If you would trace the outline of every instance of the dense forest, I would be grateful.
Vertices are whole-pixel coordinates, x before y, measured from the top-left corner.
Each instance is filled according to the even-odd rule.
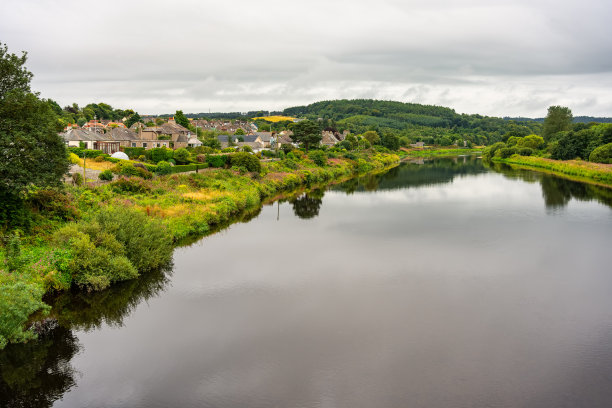
[[[511,136],[520,137],[541,132],[541,124],[533,121],[515,121],[479,115],[458,114],[453,109],[438,106],[366,99],[344,100],[323,101],[304,106],[291,107],[284,110],[283,114],[328,122],[328,127],[340,130],[347,129],[353,133],[362,133],[369,130],[376,130],[379,134],[392,133],[409,139],[413,142],[422,140],[428,144],[447,145],[449,141],[464,140],[479,145],[495,143]]]

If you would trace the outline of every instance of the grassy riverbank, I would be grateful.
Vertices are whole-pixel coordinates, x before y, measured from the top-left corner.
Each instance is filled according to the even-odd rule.
[[[401,157],[431,157],[448,156],[469,154],[480,153],[482,150],[478,148],[428,148],[426,149],[415,148],[411,149],[402,149],[399,153]]]
[[[147,180],[137,177],[123,177],[102,185],[66,186],[65,191],[42,191],[34,194],[32,204],[32,224],[27,233],[12,235],[0,253],[0,350],[9,342],[21,342],[33,337],[33,333],[24,329],[29,316],[35,311],[48,309],[43,300],[44,294],[66,290],[76,286],[88,291],[101,290],[116,282],[133,278],[170,262],[173,246],[187,238],[206,234],[216,225],[228,222],[241,213],[257,209],[264,200],[304,186],[314,185],[390,167],[399,163],[399,155],[367,152],[321,159],[318,155],[308,156],[295,151],[294,158],[261,163],[261,172],[248,172],[244,169],[207,169],[198,173],[168,175]]]
[[[535,170],[563,176],[580,181],[595,183],[612,187],[612,165],[599,163],[587,162],[580,160],[555,160],[538,157],[513,155],[513,156],[506,158],[493,157],[492,161]]]

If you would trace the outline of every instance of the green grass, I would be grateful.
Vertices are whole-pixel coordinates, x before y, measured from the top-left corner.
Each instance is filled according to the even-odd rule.
[[[566,176],[581,181],[592,182],[608,186],[612,186],[612,165],[608,165],[577,160],[562,161],[531,156],[524,156],[514,155],[505,159],[494,157],[493,161],[547,172]]]

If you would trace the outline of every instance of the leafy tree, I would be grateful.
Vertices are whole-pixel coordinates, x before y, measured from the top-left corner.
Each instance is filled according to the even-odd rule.
[[[529,135],[522,138],[519,138],[516,144],[520,147],[529,148],[536,150],[542,149],[545,145],[545,141],[542,137],[535,135]],[[509,147],[511,145],[508,143]]]
[[[543,139],[548,142],[552,139],[554,135],[560,132],[570,130],[571,128],[573,116],[571,111],[569,108],[560,106],[552,106],[548,108],[548,114],[544,121],[542,132]]]
[[[23,194],[31,184],[42,186],[59,185],[62,177],[67,172],[69,164],[64,143],[57,131],[57,117],[48,103],[39,99],[37,95],[29,92],[29,80],[32,75],[22,66],[25,62],[25,53],[21,58],[6,52],[6,47],[0,46],[0,65],[2,72],[0,102],[0,222],[18,224],[18,213],[23,214]]]
[[[27,53],[23,51],[20,57],[14,54],[8,53],[8,47],[4,44],[0,43],[0,99],[4,99],[7,93],[13,91],[22,91],[24,94],[30,92],[30,82],[33,75],[25,68],[25,64],[27,57]]]
[[[245,135],[245,131],[241,128],[238,128],[234,134],[237,136],[244,135]]]
[[[381,139],[381,144],[385,147],[393,151],[398,150],[400,146],[400,141],[399,137],[391,133],[384,133]]]
[[[143,120],[142,119],[138,113],[136,112],[129,116],[128,118],[125,123],[124,123],[127,128],[129,128],[135,123],[141,122]]]
[[[180,125],[186,128],[189,128],[190,124],[190,122],[187,117],[183,114],[182,110],[177,110],[174,116],[175,122]]]
[[[593,162],[603,163],[607,163],[612,164],[612,142],[601,146],[593,150],[593,151],[590,155],[589,160]]]
[[[378,144],[380,141],[380,137],[376,131],[368,131],[364,133],[363,136],[371,145]]]
[[[294,124],[292,127],[293,134],[291,138],[294,142],[302,144],[308,150],[311,146],[319,144],[322,138],[322,135],[318,125],[314,122],[309,120],[305,120]]]

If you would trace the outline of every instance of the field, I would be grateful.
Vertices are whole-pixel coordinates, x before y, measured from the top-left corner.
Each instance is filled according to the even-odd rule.
[[[268,116],[266,117],[259,117],[253,118],[251,119],[256,120],[260,119],[265,120],[269,122],[274,122],[289,121],[293,121],[297,118],[286,116]]]

